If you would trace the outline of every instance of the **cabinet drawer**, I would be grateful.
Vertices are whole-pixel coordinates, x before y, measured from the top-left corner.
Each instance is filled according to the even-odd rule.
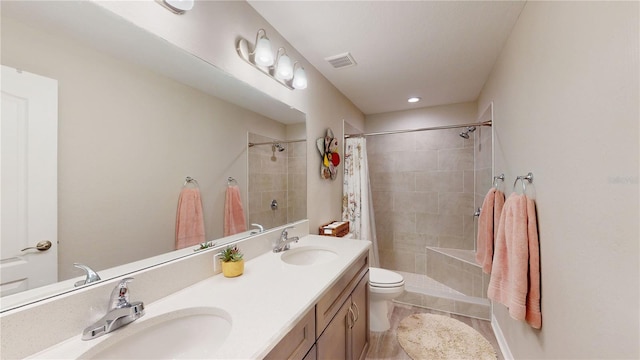
[[[368,270],[369,266],[368,259],[368,253],[365,253],[354,262],[354,263],[345,273],[322,297],[318,302],[316,306],[316,336],[319,337],[331,320],[339,310],[342,305],[356,286],[362,277]]]
[[[295,327],[291,330],[287,334],[265,358],[267,359],[282,360],[280,359],[302,360],[315,343],[315,309],[311,308]]]

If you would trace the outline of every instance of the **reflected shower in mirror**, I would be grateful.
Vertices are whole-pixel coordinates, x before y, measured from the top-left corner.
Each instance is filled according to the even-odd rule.
[[[275,138],[286,138],[289,126],[298,130],[304,139],[305,115],[241,82],[202,60],[145,31],[91,2],[17,1],[2,3],[2,65],[58,81],[58,220],[53,247],[57,247],[58,287],[48,285],[26,293],[3,297],[1,311],[73,288],[73,283],[86,277],[72,264],[81,263],[98,272],[103,280],[193,253],[191,248],[175,251],[177,198],[188,175],[197,180],[202,199],[206,240],[221,244],[249,233],[222,240],[224,202],[228,176],[235,178],[245,200],[249,189],[247,133],[252,132]],[[37,250],[15,256],[38,256]],[[36,243],[24,243],[23,249]]]
[[[307,203],[306,198],[307,185],[306,162],[306,140],[285,140],[249,133],[249,170],[248,174],[249,184],[248,194],[249,198],[249,223],[257,223],[269,227],[279,226],[306,218]],[[287,133],[296,132],[304,136],[304,127],[297,125],[289,125]]]

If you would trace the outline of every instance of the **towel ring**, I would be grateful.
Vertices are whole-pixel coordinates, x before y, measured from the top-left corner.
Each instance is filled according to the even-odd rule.
[[[196,179],[193,178],[189,176],[187,176],[183,185],[183,187],[187,186],[188,184],[193,183],[198,187],[199,187],[199,184]]]
[[[520,180],[522,184],[523,190],[523,194],[526,193],[526,185],[525,180],[526,180],[531,184],[533,180],[533,175],[530,171],[526,176],[517,176],[516,180],[514,181],[513,190],[515,191],[518,180]]]
[[[497,188],[499,184],[498,185],[498,180],[501,180],[503,183],[505,179],[505,177],[504,173],[502,173],[498,176],[494,176],[493,179],[493,185],[496,189]]]

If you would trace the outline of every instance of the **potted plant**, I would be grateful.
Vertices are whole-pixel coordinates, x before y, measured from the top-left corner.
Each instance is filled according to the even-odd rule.
[[[236,244],[233,246],[227,246],[221,253],[221,257],[222,271],[225,277],[236,277],[242,275],[244,270],[244,262],[243,255],[238,248]]]

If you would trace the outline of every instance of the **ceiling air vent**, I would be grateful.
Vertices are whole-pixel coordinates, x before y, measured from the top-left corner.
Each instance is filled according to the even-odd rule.
[[[357,65],[357,64],[353,57],[349,52],[337,55],[325,58],[325,60],[329,62],[334,68],[339,69]]]

